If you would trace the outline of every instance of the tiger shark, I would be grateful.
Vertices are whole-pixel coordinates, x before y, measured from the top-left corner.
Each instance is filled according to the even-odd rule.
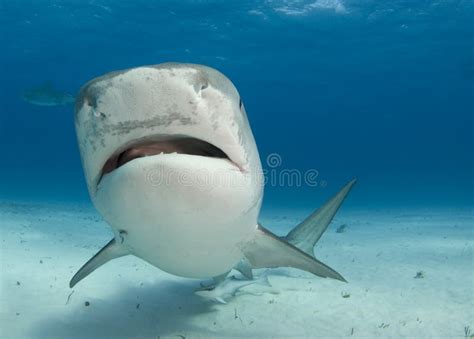
[[[75,122],[78,143],[89,194],[94,205],[113,231],[114,237],[75,274],[70,283],[70,288],[109,260],[128,255],[134,255],[171,274],[191,278],[214,278],[220,282],[233,268],[252,279],[252,268],[292,267],[310,272],[315,275],[345,281],[339,273],[314,257],[313,248],[326,229],[355,182],[351,181],[338,193],[285,236],[280,238],[257,222],[263,197],[263,174],[258,152],[241,97],[231,81],[217,70],[202,65],[173,63],[165,63],[113,72],[92,80],[82,87],[76,101]]]

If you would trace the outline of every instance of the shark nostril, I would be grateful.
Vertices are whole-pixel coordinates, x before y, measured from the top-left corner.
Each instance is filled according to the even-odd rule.
[[[209,87],[209,85],[208,81],[204,80],[200,80],[202,81],[197,81],[193,86],[194,90],[199,97],[202,93],[202,91]]]

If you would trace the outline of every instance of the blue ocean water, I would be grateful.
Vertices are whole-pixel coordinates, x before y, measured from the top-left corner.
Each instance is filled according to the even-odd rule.
[[[205,64],[219,69],[232,80],[242,95],[265,168],[270,173],[276,167],[266,162],[269,155],[278,154],[277,169],[316,170],[318,185],[267,185],[264,207],[270,205],[314,207],[354,176],[360,180],[348,203],[352,207],[473,206],[473,95],[474,91],[473,40],[473,2],[468,0],[426,1],[325,0],[207,1],[114,1],[110,0],[72,1],[5,1],[0,1],[0,62],[2,73],[0,97],[0,140],[2,147],[0,174],[0,198],[86,202],[88,198],[75,137],[72,105],[49,107],[36,106],[22,100],[21,91],[51,81],[56,88],[75,94],[86,81],[110,71],[143,65],[174,61]]]
[[[0,338],[118,338],[197,337],[378,338],[383,337],[430,338],[471,337],[474,327],[474,232],[474,133],[474,0],[109,0],[0,0],[0,146]],[[234,82],[242,97],[260,153],[267,181],[260,223],[282,237],[354,176],[359,181],[313,251],[316,258],[338,271],[349,283],[316,277],[298,269],[281,267],[266,270],[274,291],[244,290],[222,305],[193,294],[203,281],[170,275],[147,262],[150,256],[127,256],[105,264],[71,289],[69,283],[76,272],[114,236],[89,199],[75,135],[73,104],[41,106],[24,99],[27,92],[50,83],[57,91],[76,95],[84,83],[107,72],[170,61],[204,64],[220,70]],[[177,246],[176,263],[181,264],[197,253]],[[147,237],[161,246],[163,242],[154,230],[145,230]],[[196,227],[192,230],[216,242],[221,240]],[[141,227],[139,220],[130,226],[130,234]],[[223,253],[209,248],[204,249],[216,258]],[[129,228],[117,230],[123,242]],[[260,255],[271,257],[279,253],[269,251]]]

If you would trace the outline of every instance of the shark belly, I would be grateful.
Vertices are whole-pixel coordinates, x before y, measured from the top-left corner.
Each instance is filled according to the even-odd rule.
[[[206,278],[219,275],[228,271],[243,257],[242,249],[244,244],[255,235],[261,199],[261,195],[255,195],[256,190],[250,176],[238,170],[233,164],[226,160],[171,154],[163,154],[134,160],[104,177],[99,185],[94,203],[116,234],[116,240],[130,253],[169,273],[180,276],[195,278]]]

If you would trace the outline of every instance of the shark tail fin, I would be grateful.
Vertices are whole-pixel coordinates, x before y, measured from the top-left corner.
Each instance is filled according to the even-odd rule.
[[[348,183],[336,194],[331,198],[321,207],[314,212],[288,233],[284,239],[288,242],[309,254],[313,256],[313,248],[324,232],[325,232],[336,213],[357,180],[353,179]]]
[[[116,258],[129,254],[123,246],[113,238],[109,243],[102,248],[98,253],[83,265],[75,275],[74,275],[69,284],[70,288],[74,287],[77,283],[83,279],[91,273],[96,269],[109,261]]]

